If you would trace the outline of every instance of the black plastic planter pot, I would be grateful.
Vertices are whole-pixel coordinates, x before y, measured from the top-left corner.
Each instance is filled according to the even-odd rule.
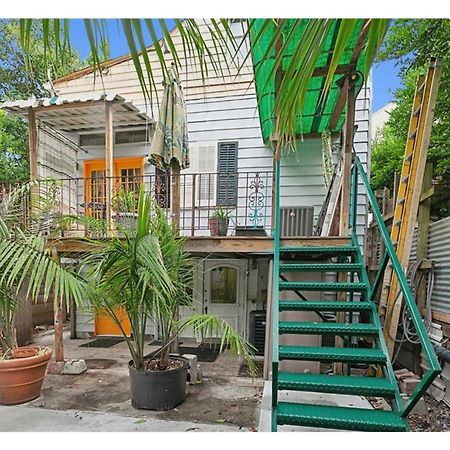
[[[131,360],[129,364],[129,370],[131,389],[131,402],[133,407],[137,409],[160,410],[167,410],[172,409],[184,401],[186,397],[186,388],[188,368],[189,364],[186,358],[179,356],[171,356],[171,358],[185,362],[184,366],[176,369],[164,371],[144,371],[135,369]]]

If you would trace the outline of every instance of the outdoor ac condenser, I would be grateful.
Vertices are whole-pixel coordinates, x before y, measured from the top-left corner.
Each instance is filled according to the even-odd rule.
[[[304,207],[280,208],[281,237],[302,237],[313,236],[314,207]]]

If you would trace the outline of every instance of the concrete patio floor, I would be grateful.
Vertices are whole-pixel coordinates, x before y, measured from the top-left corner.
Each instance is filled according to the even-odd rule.
[[[66,359],[85,359],[88,365],[88,371],[80,375],[46,375],[41,396],[33,401],[23,405],[13,406],[0,406],[0,431],[209,431],[270,431],[271,383],[260,378],[254,379],[238,376],[240,365],[239,359],[227,352],[221,355],[212,363],[200,362],[203,374],[202,382],[196,385],[187,385],[187,400],[173,410],[160,412],[134,409],[131,405],[128,371],[129,353],[125,341],[108,348],[80,347],[91,339],[69,339],[69,331],[64,331],[64,347]],[[356,396],[282,391],[279,398],[285,401],[371,408],[370,404],[364,397]],[[36,337],[34,341],[36,345],[53,347],[54,334],[51,330]],[[315,428],[282,426],[278,431],[337,431]],[[184,340],[183,345],[197,346],[195,341]],[[148,343],[148,353],[159,348]]]
[[[69,339],[69,334],[65,331],[64,338],[65,359],[85,359],[88,364],[88,371],[80,375],[46,375],[41,396],[33,401],[16,407],[4,407],[13,414],[24,414],[24,418],[29,412],[20,410],[40,408],[42,431],[72,431],[74,413],[80,412],[86,422],[93,423],[92,428],[96,428],[95,423],[101,423],[104,432],[109,426],[118,431],[114,423],[119,422],[128,425],[124,428],[169,431],[183,431],[187,429],[198,428],[205,431],[255,431],[259,418],[259,408],[263,385],[263,380],[238,376],[240,365],[239,359],[227,352],[223,353],[212,363],[200,362],[204,377],[200,384],[187,386],[187,400],[173,410],[160,412],[156,411],[136,410],[131,405],[128,372],[129,353],[125,341],[108,348],[79,347],[90,339]],[[35,338],[34,344],[52,347],[54,337],[51,331]],[[99,422],[98,415],[89,412],[112,414],[108,420]],[[66,415],[51,414],[48,410],[68,412]],[[148,353],[158,348],[148,344]],[[23,429],[28,426],[26,420],[20,420]],[[56,426],[52,416],[60,418]],[[84,431],[90,431],[90,425],[85,425]],[[0,417],[9,416],[2,411]],[[131,418],[123,421],[120,417]]]

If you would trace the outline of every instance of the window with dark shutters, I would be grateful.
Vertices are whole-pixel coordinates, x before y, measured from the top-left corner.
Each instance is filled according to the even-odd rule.
[[[238,178],[237,174],[238,152],[238,142],[218,142],[218,166],[217,189],[217,204],[220,206],[235,206],[237,203],[237,186]]]

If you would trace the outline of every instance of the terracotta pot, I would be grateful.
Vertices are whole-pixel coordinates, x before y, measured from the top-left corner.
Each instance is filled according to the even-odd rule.
[[[0,360],[0,404],[7,405],[13,405],[27,402],[37,398],[40,394],[48,362],[52,356],[52,352],[49,348],[46,353],[35,356],[16,359]]]
[[[39,353],[38,349],[34,347],[19,347],[11,351],[11,354],[14,359],[30,357],[35,356]]]

